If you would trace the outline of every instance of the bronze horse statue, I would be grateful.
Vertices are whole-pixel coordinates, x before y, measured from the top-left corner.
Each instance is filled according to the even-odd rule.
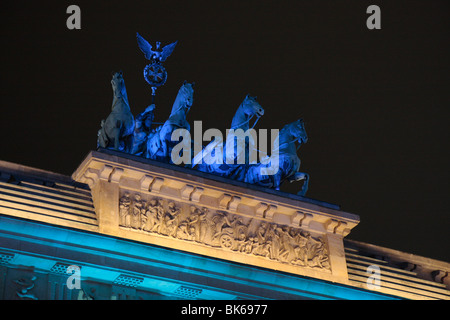
[[[174,102],[170,116],[163,125],[157,128],[155,132],[149,135],[147,142],[146,158],[148,158],[165,162],[171,162],[171,151],[176,142],[172,141],[171,136],[174,130],[179,129],[185,129],[190,132],[190,125],[186,119],[187,114],[193,104],[194,87],[195,83],[187,83],[185,80],[178,92],[177,96]]]
[[[130,152],[134,131],[134,118],[131,112],[129,104],[126,90],[122,72],[115,72],[111,81],[113,92],[112,110],[109,116],[101,122],[101,128],[98,133],[98,137],[97,146],[99,147],[113,149],[126,152]]]
[[[272,188],[279,190],[282,182],[287,180],[291,182],[295,181],[304,180],[302,188],[298,193],[298,195],[304,196],[308,188],[309,176],[307,173],[299,172],[300,164],[300,160],[297,154],[297,150],[296,141],[300,145],[307,142],[308,138],[305,129],[303,120],[301,119],[284,126],[279,132],[278,136],[275,140],[274,145],[274,149],[271,153],[271,156],[260,163],[256,164],[251,164],[246,172],[244,181],[248,183],[259,185]]]
[[[249,154],[255,149],[254,140],[245,138],[244,145],[238,148],[236,139],[232,134],[228,134],[224,143],[222,140],[215,140],[210,143],[198,154],[193,158],[193,167],[198,165],[197,169],[200,171],[211,173],[238,180],[243,180],[245,165],[249,163]],[[252,127],[254,127],[259,118],[264,115],[264,110],[255,97],[248,94],[241,103],[236,111],[231,123],[231,130],[242,130],[245,134],[250,128],[250,121],[256,116],[255,120]],[[209,160],[212,156],[211,154],[213,149],[222,143],[222,149],[223,163],[213,163]],[[235,160],[244,161],[243,165],[238,161]],[[227,148],[230,151],[227,153]]]

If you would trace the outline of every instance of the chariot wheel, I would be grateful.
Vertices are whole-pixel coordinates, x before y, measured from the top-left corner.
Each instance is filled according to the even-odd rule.
[[[158,62],[153,62],[145,67],[144,70],[144,77],[147,82],[153,87],[158,87],[164,85],[167,79],[167,72],[163,66]]]
[[[232,248],[234,244],[234,240],[230,235],[224,234],[222,235],[221,235],[219,240],[220,242],[221,247],[225,249],[230,249]]]

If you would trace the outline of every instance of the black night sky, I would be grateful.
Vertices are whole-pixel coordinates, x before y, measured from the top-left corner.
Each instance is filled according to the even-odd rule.
[[[184,80],[196,81],[194,102],[187,121],[203,120],[203,128],[229,128],[233,115],[247,93],[257,96],[265,111],[256,128],[280,128],[302,116],[310,140],[300,148],[301,170],[311,175],[308,197],[340,205],[343,210],[360,216],[361,221],[348,238],[450,262],[449,114],[450,102],[450,3],[446,1],[196,1],[106,1],[102,2],[84,1],[3,1],[1,7],[1,71],[0,159],[69,175],[74,171],[88,153],[95,148],[100,121],[109,115],[112,100],[111,71],[123,71],[132,111],[136,116],[150,104],[151,90],[141,74],[147,62],[138,47],[135,36],[136,31],[152,43],[159,40],[165,45],[178,39],[178,45],[165,64],[168,74],[167,84],[157,91],[155,121],[166,121],[178,89]],[[381,9],[381,30],[368,30],[366,7],[376,3]],[[81,8],[81,30],[68,30],[66,8],[75,3]],[[301,184],[287,184],[282,189],[296,194]]]

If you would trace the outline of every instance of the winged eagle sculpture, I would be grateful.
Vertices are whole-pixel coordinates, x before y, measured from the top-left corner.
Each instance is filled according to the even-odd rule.
[[[137,33],[137,39],[138,45],[140,49],[144,54],[145,58],[151,61],[163,62],[170,56],[174,49],[177,43],[177,41],[165,46],[161,50],[161,42],[156,42],[156,47],[155,51],[150,43]]]

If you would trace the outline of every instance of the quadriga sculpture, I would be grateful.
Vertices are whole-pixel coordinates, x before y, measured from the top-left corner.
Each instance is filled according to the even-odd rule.
[[[134,118],[131,112],[129,104],[126,90],[122,72],[115,72],[111,81],[113,92],[112,110],[109,116],[101,122],[101,128],[98,133],[98,139],[97,143],[98,147],[113,149],[126,152],[130,152],[130,148],[132,144],[134,129]]]

